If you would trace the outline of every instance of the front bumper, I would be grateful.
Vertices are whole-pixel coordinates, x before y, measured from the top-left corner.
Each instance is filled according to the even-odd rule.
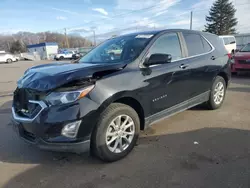
[[[231,70],[233,73],[236,72],[250,72],[250,64],[239,64],[237,60],[235,60],[235,63],[231,64]]]
[[[41,149],[49,150],[54,151],[65,152],[82,153],[88,151],[90,147],[90,139],[91,133],[95,124],[96,114],[92,112],[98,107],[93,101],[88,98],[84,98],[74,103],[61,106],[48,106],[44,103],[39,103],[43,109],[32,119],[24,118],[20,117],[15,111],[14,106],[12,109],[12,123],[15,130],[22,139],[31,144],[36,146]],[[81,124],[78,130],[77,136],[74,138],[69,138],[61,135],[61,131],[65,125],[71,122],[77,121],[81,119]]]
[[[80,141],[82,142],[70,143],[59,143],[47,142],[41,138],[38,137],[36,138],[33,133],[26,131],[23,126],[22,123],[17,122],[13,119],[12,118],[12,123],[14,131],[26,142],[30,144],[34,145],[39,148],[45,150],[60,152],[64,152],[81,153],[86,152],[89,150],[90,146],[90,140]]]

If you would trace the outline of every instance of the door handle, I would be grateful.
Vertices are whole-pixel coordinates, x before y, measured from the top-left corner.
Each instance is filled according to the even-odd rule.
[[[216,59],[214,55],[213,57],[212,55],[211,60],[215,60]]]
[[[190,65],[186,64],[181,64],[179,67],[182,69],[185,69]]]

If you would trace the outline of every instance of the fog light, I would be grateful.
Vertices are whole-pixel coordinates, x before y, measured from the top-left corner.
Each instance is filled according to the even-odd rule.
[[[81,121],[82,120],[74,122],[68,124],[64,126],[61,132],[62,135],[70,138],[75,138],[78,132],[79,126],[80,128]]]

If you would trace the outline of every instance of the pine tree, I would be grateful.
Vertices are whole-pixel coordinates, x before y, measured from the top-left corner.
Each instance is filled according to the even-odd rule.
[[[207,25],[205,25],[205,31],[219,35],[225,35],[232,34],[236,33],[236,28],[235,28],[238,22],[236,17],[235,19],[236,8],[235,10],[233,3],[228,0],[218,0],[216,1],[215,1],[211,8],[209,12],[209,16],[206,16]]]
[[[25,52],[26,51],[26,47],[18,40],[16,41],[15,41],[11,44],[10,51],[12,53],[18,53]]]

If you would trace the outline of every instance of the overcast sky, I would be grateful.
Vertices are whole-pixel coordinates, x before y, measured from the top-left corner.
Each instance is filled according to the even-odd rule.
[[[120,34],[133,31],[158,28],[189,28],[190,12],[192,10],[194,15],[193,20],[193,29],[200,30],[204,28],[205,21],[205,17],[214,0],[73,0],[43,0],[39,1],[31,0],[1,0],[0,13],[0,32],[5,33],[13,33],[22,30],[34,32],[49,31],[63,32],[63,28],[67,28],[69,33],[77,33],[86,36],[91,36],[93,29],[99,37],[105,37],[110,34]],[[237,31],[243,33],[250,32],[250,0],[234,0],[233,2],[237,10],[236,16],[239,22]]]

